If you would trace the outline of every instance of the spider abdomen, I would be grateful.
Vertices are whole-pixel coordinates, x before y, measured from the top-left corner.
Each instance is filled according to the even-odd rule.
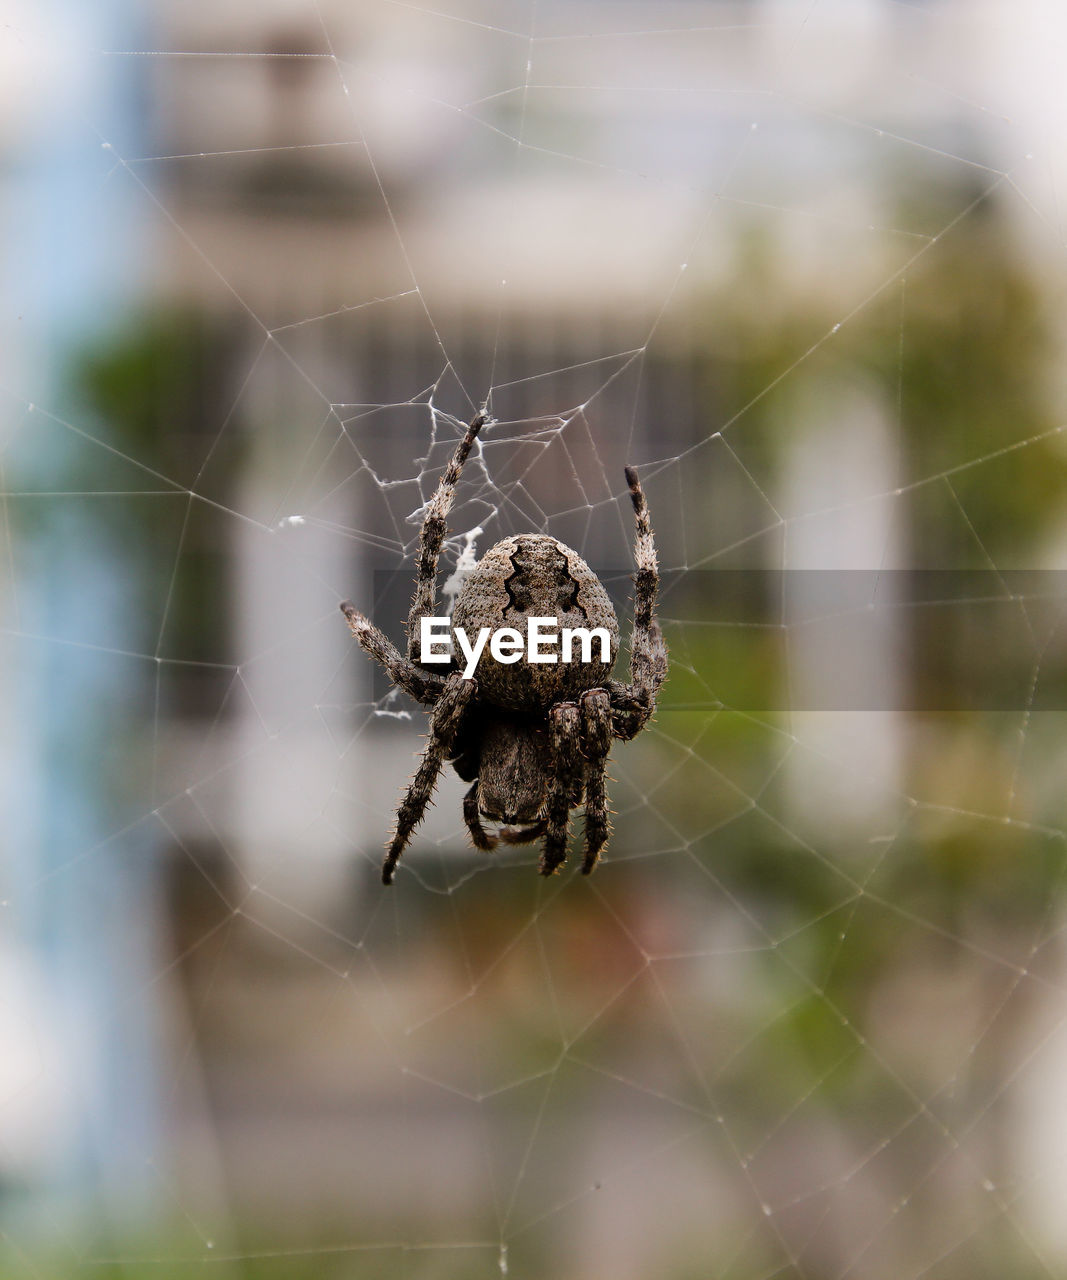
[[[576,698],[585,690],[600,686],[610,675],[618,649],[619,637],[617,618],[609,596],[592,570],[575,551],[550,536],[530,534],[507,538],[491,547],[466,577],[453,610],[452,623],[472,637],[485,627],[492,632],[511,627],[526,638],[529,617],[554,618],[557,626],[543,628],[542,635],[555,635],[555,645],[548,644],[545,651],[556,654],[556,662],[529,663],[525,656],[511,664],[500,663],[485,648],[476,669],[480,700],[515,711],[544,710],[558,701]],[[600,644],[591,643],[588,662],[577,645],[568,662],[563,660],[560,632],[564,629],[605,630],[609,638],[609,661],[604,662]]]
[[[541,724],[512,718],[500,717],[482,721],[478,785],[479,809],[485,818],[510,824],[535,822],[541,813],[547,797],[549,778],[546,766],[551,754],[546,728]]]

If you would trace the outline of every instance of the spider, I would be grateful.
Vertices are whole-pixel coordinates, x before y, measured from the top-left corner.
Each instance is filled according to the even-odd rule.
[[[545,837],[539,869],[544,877],[556,873],[566,860],[570,812],[585,802],[585,874],[592,872],[611,833],[604,773],[611,739],[631,740],[653,717],[658,690],[667,673],[667,650],[655,613],[658,584],[657,562],[648,509],[636,470],[624,468],[636,519],[636,573],[629,684],[609,679],[619,641],[618,621],[604,586],[576,552],[550,536],[530,534],[506,538],[492,547],[466,576],[453,608],[452,625],[467,632],[511,626],[523,632],[528,617],[554,616],[561,626],[604,627],[609,643],[594,660],[592,642],[580,661],[530,664],[526,653],[506,666],[485,650],[472,677],[465,678],[455,658],[444,675],[419,663],[421,622],[435,613],[439,557],[459,476],[481,428],[490,420],[484,409],[472,419],[428,504],[420,534],[415,592],[407,623],[408,651],[406,659],[382,632],[347,600],[340,607],[356,640],[411,697],[431,707],[428,743],[413,779],[398,806],[395,829],[381,869],[383,884],[391,884],[398,862],[426,808],[444,762],[451,762],[460,779],[473,783],[463,799],[463,816],[474,847],[491,852],[499,843],[524,844]],[[497,834],[487,832],[482,819],[501,825]]]

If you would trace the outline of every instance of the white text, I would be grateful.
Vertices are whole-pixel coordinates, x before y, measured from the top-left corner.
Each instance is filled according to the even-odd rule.
[[[420,660],[422,664],[452,663],[451,642],[454,638],[463,658],[463,678],[471,679],[488,644],[489,655],[498,662],[511,665],[525,657],[530,664],[551,664],[574,661],[576,644],[582,664],[597,661],[609,665],[611,661],[611,637],[607,628],[561,628],[555,617],[531,617],[527,619],[527,636],[514,628],[480,628],[472,645],[463,627],[453,627],[449,617],[423,617],[420,621]],[[594,641],[599,641],[600,659],[593,657]]]

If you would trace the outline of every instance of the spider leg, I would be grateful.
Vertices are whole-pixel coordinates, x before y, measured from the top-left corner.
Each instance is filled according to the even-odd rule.
[[[491,418],[484,409],[473,418],[441,478],[434,494],[428,503],[420,535],[415,592],[407,623],[408,657],[414,661],[420,649],[420,619],[425,616],[433,616],[436,603],[436,583],[439,557],[446,531],[446,519],[453,502],[460,473],[480,430]]]
[[[498,843],[498,837],[487,832],[481,822],[477,799],[478,785],[477,780],[463,797],[463,815],[472,843],[477,849],[487,852],[492,851]]]
[[[539,868],[542,875],[547,876],[554,874],[566,859],[570,811],[581,799],[583,762],[580,750],[580,711],[575,703],[559,703],[552,707],[549,716],[553,750],[552,775],[548,794],[545,842]]]
[[[445,677],[427,672],[402,656],[385,635],[348,601],[340,605],[352,633],[363,649],[384,668],[392,681],[422,704],[433,704],[439,699],[445,686]]]
[[[608,810],[605,777],[606,762],[612,734],[612,710],[608,692],[604,688],[587,691],[582,697],[583,739],[588,763],[587,770],[585,800],[585,828],[586,850],[582,871],[586,876],[592,872],[612,832]]]
[[[634,509],[636,530],[634,551],[637,570],[635,577],[634,616],[631,633],[630,684],[608,681],[612,707],[616,714],[613,721],[613,734],[624,739],[631,739],[643,728],[654,712],[657,692],[667,673],[667,650],[655,612],[658,587],[658,566],[653,534],[646,500],[635,468],[627,467],[625,473]]]
[[[418,769],[397,810],[397,825],[383,864],[382,879],[384,884],[391,885],[396,865],[414,828],[421,819],[430,800],[435,783],[457,733],[464,710],[476,693],[476,681],[465,679],[457,672],[449,676],[442,693],[431,714],[429,725],[429,740]]]
[[[606,758],[602,757],[591,763],[586,786],[585,823],[586,851],[582,869],[583,875],[589,875],[598,863],[601,853],[611,834],[611,826],[606,788]]]

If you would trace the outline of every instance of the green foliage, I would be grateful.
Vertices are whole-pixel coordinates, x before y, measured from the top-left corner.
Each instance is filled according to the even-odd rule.
[[[132,316],[119,331],[108,334],[74,358],[70,378],[75,400],[83,414],[87,408],[99,423],[106,445],[142,465],[143,487],[159,489],[161,479],[183,488],[196,486],[202,492],[205,469],[213,486],[230,483],[241,461],[239,424],[229,419],[234,398],[233,373],[239,338],[235,322],[190,309],[161,309]],[[113,457],[100,459],[100,465],[116,465]]]
[[[127,496],[99,505],[96,528],[108,529],[127,577],[137,581],[146,627],[145,649],[154,650],[162,624],[161,653],[191,663],[225,663],[229,656],[227,595],[230,588],[228,562],[233,484],[245,459],[245,442],[234,378],[241,332],[235,321],[188,309],[146,310],[75,357],[68,377],[79,417],[90,416],[93,433],[105,443],[71,459],[71,488],[120,490]],[[226,686],[227,672],[187,665],[166,670],[166,690],[170,700],[215,711]]]
[[[813,402],[830,410],[836,386],[857,382],[880,398],[884,415],[896,425],[901,451],[898,484],[917,487],[905,498],[911,563],[917,566],[988,567],[990,556],[999,567],[1026,562],[1061,509],[1067,490],[1067,448],[1060,437],[1054,392],[1058,341],[1048,295],[1020,256],[995,204],[982,213],[976,210],[941,234],[869,298],[835,288],[797,294],[784,285],[769,251],[754,239],[740,261],[739,275],[708,308],[705,332],[707,396],[730,426],[728,436],[758,480],[771,489],[784,456],[783,446],[799,429],[797,405]],[[949,225],[952,205],[927,213],[931,223]]]

